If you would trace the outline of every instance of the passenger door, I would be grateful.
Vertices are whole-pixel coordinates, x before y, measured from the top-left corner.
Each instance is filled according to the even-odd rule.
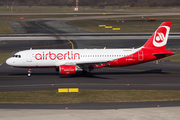
[[[33,51],[29,50],[27,52],[27,57],[26,61],[28,62],[32,62],[32,52]]]
[[[144,57],[143,51],[141,50],[139,51],[138,52],[138,59],[139,61],[143,61]]]

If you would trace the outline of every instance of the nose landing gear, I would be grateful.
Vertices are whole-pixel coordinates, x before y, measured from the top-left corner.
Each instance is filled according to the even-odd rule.
[[[27,76],[30,77],[31,77],[31,70],[33,69],[30,68],[29,67]]]

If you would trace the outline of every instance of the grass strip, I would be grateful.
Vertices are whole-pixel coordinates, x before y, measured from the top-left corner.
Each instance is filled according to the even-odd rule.
[[[57,90],[53,90],[35,91],[29,91],[9,92],[0,92],[0,103],[6,103],[11,104],[9,103],[16,104],[59,104],[78,103],[103,103],[122,102],[136,102],[155,101],[176,101],[180,100],[180,91],[171,90],[94,90],[82,89],[81,88],[80,93],[57,93]]]
[[[168,60],[172,62],[180,62],[180,54],[175,54],[177,55],[171,55],[173,56],[166,57],[160,60]]]
[[[8,23],[4,22],[0,22],[0,26],[1,30],[0,28],[0,34],[9,33],[14,33],[14,32],[11,27],[10,27]]]
[[[155,17],[156,21],[154,22],[148,22],[148,17],[144,17],[143,20],[141,17],[123,18],[111,18],[107,20],[103,19],[87,20],[82,20],[68,21],[67,24],[92,32],[109,33],[144,33],[151,32],[153,33],[161,23],[167,21],[172,22],[171,31],[172,32],[180,32],[180,25],[179,27],[180,21],[180,16],[170,16],[172,17],[166,16],[162,16],[160,17]],[[113,26],[111,28],[99,27],[99,25]],[[119,30],[112,30],[112,28],[119,28],[121,29]]]
[[[0,53],[0,64],[4,62],[5,62],[6,59],[10,57],[9,56],[13,53]]]

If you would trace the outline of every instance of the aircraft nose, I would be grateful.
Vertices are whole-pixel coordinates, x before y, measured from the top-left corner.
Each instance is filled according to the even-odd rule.
[[[6,60],[6,64],[8,65],[12,65],[13,62],[11,58],[10,58]]]

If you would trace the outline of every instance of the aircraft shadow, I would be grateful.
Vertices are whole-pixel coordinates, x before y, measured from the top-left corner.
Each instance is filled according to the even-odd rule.
[[[163,72],[162,69],[152,69],[154,70],[140,71],[135,71],[131,72],[133,71],[126,72],[128,71],[124,72],[120,71],[114,72],[109,71],[107,72],[93,72],[87,75],[84,75],[80,72],[75,73],[77,74],[69,75],[59,75],[58,72],[50,73],[32,73],[32,76],[34,77],[38,76],[36,77],[40,76],[44,77],[45,76],[58,76],[58,74],[60,78],[74,78],[78,77],[93,78],[109,79],[110,79],[112,78],[108,78],[108,75],[135,75],[139,74],[137,75],[150,74],[171,74],[168,72]],[[27,76],[27,73],[22,73],[20,74],[8,74],[8,76]],[[101,76],[106,75],[107,77],[103,77]]]
[[[95,78],[108,79],[112,79],[107,77],[101,77],[104,75],[135,75],[139,74],[137,75],[150,74],[171,74],[168,72],[163,72],[162,69],[154,69],[152,70],[142,71],[138,72],[140,71],[134,72],[135,71],[131,72],[94,72],[89,74],[91,75],[84,75],[81,73],[79,73],[67,76],[60,76],[60,78],[64,78],[75,77],[80,77]]]
[[[127,75],[130,74],[128,75],[137,74],[171,74],[168,72],[163,72],[162,69],[153,69],[153,70],[139,71],[133,71],[119,72],[104,72],[92,73],[95,75]]]

